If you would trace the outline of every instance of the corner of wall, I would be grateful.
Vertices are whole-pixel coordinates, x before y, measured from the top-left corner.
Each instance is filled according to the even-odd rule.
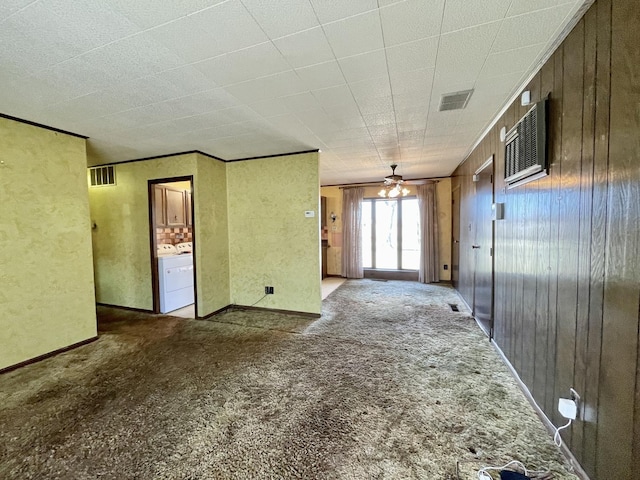
[[[0,178],[0,189],[3,231],[12,247],[0,249],[0,278],[3,288],[2,314],[0,318],[0,369],[26,361],[94,337],[96,333],[95,305],[86,167],[86,140],[13,120],[0,118],[0,154],[5,161]]]
[[[314,152],[227,163],[228,183],[231,291],[231,301],[240,305],[251,305],[257,302],[260,307],[319,314],[321,310],[320,231],[319,211],[320,207],[318,153]],[[275,294],[264,297],[264,286],[275,286]],[[306,217],[305,211],[315,211],[314,217]]]

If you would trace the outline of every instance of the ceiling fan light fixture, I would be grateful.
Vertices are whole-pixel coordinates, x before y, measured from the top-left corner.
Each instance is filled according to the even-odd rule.
[[[401,195],[406,197],[409,193],[409,190],[405,187],[401,187],[404,182],[403,177],[395,174],[396,164],[391,165],[392,173],[391,175],[385,177],[384,182],[382,189],[378,192],[378,196],[385,198],[395,198]]]

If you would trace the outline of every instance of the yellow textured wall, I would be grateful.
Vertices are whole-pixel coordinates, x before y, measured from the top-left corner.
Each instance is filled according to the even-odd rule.
[[[194,180],[195,229],[197,245],[196,251],[198,315],[204,316],[230,304],[229,267],[229,242],[228,229],[226,164],[197,154],[197,174]]]
[[[88,199],[87,194],[85,140],[10,120],[0,118],[0,281],[0,369],[94,337],[97,333],[95,314]]]
[[[153,308],[152,284],[150,255],[148,196],[148,180],[194,175],[194,196],[198,315],[204,315],[228,305],[228,286],[227,253],[219,248],[228,242],[226,222],[217,220],[215,216],[220,209],[216,199],[224,205],[227,196],[224,187],[224,164],[194,153],[164,158],[116,165],[116,179],[117,185],[90,189],[91,218],[97,227],[93,232],[93,243],[97,302],[148,310]],[[198,167],[202,167],[203,179],[199,178]],[[215,277],[215,285],[210,282]]]
[[[440,277],[441,281],[451,281],[451,243],[452,239],[451,234],[452,221],[451,214],[451,178],[439,179],[436,186],[437,206],[439,234]],[[447,270],[444,270],[445,263],[448,267]]]
[[[261,307],[315,313],[321,313],[321,297],[319,191],[318,153],[310,153],[231,163],[227,164],[230,248],[231,294],[232,302],[241,305],[252,305],[264,295],[264,285],[274,286],[276,294],[267,296],[256,305]],[[314,210],[314,218],[305,218],[305,210]]]

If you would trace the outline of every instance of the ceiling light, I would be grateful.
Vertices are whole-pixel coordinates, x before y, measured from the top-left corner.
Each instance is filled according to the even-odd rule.
[[[377,195],[383,198],[395,198],[401,195],[406,197],[409,193],[409,190],[405,187],[401,187],[404,182],[402,176],[395,174],[396,164],[391,165],[392,171],[391,175],[385,177],[384,184]]]

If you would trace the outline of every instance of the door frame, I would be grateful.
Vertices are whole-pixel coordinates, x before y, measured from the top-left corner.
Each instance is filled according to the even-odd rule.
[[[185,181],[189,181],[191,186],[191,216],[193,269],[194,279],[194,301],[195,317],[198,318],[197,278],[196,253],[196,227],[195,216],[194,175],[173,177],[154,179],[148,180],[148,208],[150,252],[150,265],[152,277],[152,285],[153,313],[160,314],[159,283],[157,251],[155,225],[155,204],[154,185],[161,184]]]
[[[494,286],[495,268],[494,262],[495,244],[495,226],[493,220],[490,221],[491,241],[490,249],[491,255],[491,287],[490,302],[491,300],[490,314],[489,331],[486,331],[484,326],[476,317],[475,311],[476,299],[476,284],[477,262],[477,253],[474,258],[472,309],[472,314],[480,327],[487,335],[490,341],[493,337],[494,325],[494,320],[495,290]],[[495,154],[491,154],[487,159],[474,173],[474,191],[476,191],[476,182],[475,177],[483,173],[490,168],[491,180],[491,205],[495,200],[494,181],[495,175]],[[478,224],[480,220],[476,211],[475,218],[473,244],[476,245]]]
[[[451,246],[452,250],[451,265],[451,281],[454,289],[458,290],[459,283],[460,249],[460,232],[461,234],[460,214],[461,184],[459,184],[452,188],[451,193],[452,212],[451,213]],[[458,239],[455,238],[454,233],[456,230],[455,226],[457,222]],[[457,204],[455,201],[455,196],[457,192]],[[454,255],[454,252],[457,247],[457,255]]]

